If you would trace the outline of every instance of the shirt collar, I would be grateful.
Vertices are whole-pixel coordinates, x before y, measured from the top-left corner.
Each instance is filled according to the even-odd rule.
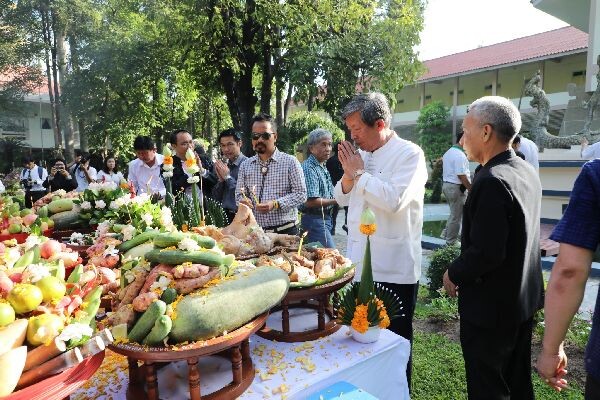
[[[275,150],[270,159],[271,160],[275,162],[279,161],[282,156],[281,154],[283,154],[277,149],[279,148],[275,148]],[[255,154],[250,160],[250,162],[261,162],[261,161],[258,154]]]
[[[242,153],[240,153],[236,159],[232,162],[230,163],[236,164],[234,165],[239,166],[241,163],[246,158],[244,154]]]
[[[311,163],[313,164],[324,168],[324,163],[320,163],[316,157],[312,154],[310,154],[307,160]]]
[[[516,154],[513,149],[508,149],[491,158],[484,166],[486,168],[491,168],[491,167],[501,163],[511,158],[516,157]]]

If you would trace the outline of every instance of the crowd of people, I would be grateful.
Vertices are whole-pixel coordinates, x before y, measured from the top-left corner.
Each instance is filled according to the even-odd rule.
[[[191,153],[200,167],[196,175],[202,180],[203,194],[220,202],[231,221],[240,202],[254,209],[258,224],[267,232],[294,234],[307,233],[307,243],[316,242],[332,248],[338,210],[345,209],[346,219],[343,228],[348,234],[347,255],[357,267],[356,276],[360,276],[367,237],[359,232],[360,216],[367,206],[375,215],[378,229],[370,238],[373,278],[402,300],[402,317],[393,320],[389,329],[412,342],[414,313],[421,270],[421,239],[425,187],[428,177],[424,154],[420,147],[399,137],[391,128],[392,113],[385,95],[378,93],[356,95],[341,112],[351,140],[334,144],[331,132],[318,128],[307,134],[308,158],[302,162],[278,149],[278,127],[271,116],[259,113],[251,121],[252,157],[242,154],[243,134],[232,127],[218,134],[220,156],[214,162],[196,145],[189,131],[176,129],[169,137],[173,161],[172,189],[190,196],[189,171],[183,166]],[[461,255],[451,263],[442,280],[449,296],[458,296],[460,332],[469,399],[533,399],[531,372],[531,345],[534,314],[544,306],[544,291],[539,248],[541,192],[535,143],[520,135],[521,115],[510,99],[489,95],[471,103],[456,143],[443,156],[443,192],[452,211],[443,236],[449,246],[460,240]],[[600,241],[600,159],[585,164],[571,195],[570,203],[551,238],[562,244],[545,296],[546,333],[537,362],[538,373],[553,389],[564,389],[567,360],[562,344],[569,324],[581,302],[594,251]],[[126,176],[120,171],[114,158],[107,158],[100,172],[89,165],[89,154],[82,154],[71,165],[56,159],[49,172],[27,158],[21,176],[29,205],[49,190],[84,190],[92,181],[129,181],[136,193],[162,198],[166,192],[162,167],[164,159],[149,136],[138,136],[133,143],[137,158],[129,163]],[[586,359],[587,372],[586,399],[600,399],[600,300],[597,304]],[[412,366],[409,360],[406,373],[410,387]],[[469,161],[480,164],[473,175],[470,171]]]

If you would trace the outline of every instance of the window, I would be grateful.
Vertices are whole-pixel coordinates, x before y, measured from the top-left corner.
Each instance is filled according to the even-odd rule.
[[[41,118],[41,128],[47,130],[52,129],[51,125],[50,120],[49,118]]]

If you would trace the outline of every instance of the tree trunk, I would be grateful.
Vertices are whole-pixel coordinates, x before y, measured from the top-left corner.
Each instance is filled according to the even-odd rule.
[[[260,106],[260,110],[262,113],[271,114],[272,85],[273,79],[274,78],[272,61],[271,60],[271,48],[265,44],[262,55],[263,69],[261,91]]]
[[[314,96],[312,87],[310,88],[309,89],[309,96],[307,104],[307,111],[312,111],[314,106],[314,101],[315,97]]]
[[[52,74],[52,70],[50,58],[50,50],[52,46],[51,34],[49,18],[49,14],[47,8],[44,7],[39,9],[42,20],[42,33],[45,46],[44,45],[46,72],[47,82],[50,104],[54,137],[54,147],[57,148],[61,147],[62,143],[62,139],[57,110],[56,105],[56,101],[53,90]]]
[[[56,49],[57,59],[58,81],[55,87],[59,90],[59,86],[67,80],[67,65],[65,44],[66,34],[66,29],[64,24],[60,20],[60,15],[58,15],[56,10],[53,10],[53,25],[54,41]],[[58,97],[58,103],[60,110],[60,114],[63,116],[62,121],[62,126],[64,134],[65,150],[65,157],[68,162],[72,161],[74,158],[74,133],[73,120],[67,108],[60,97]]]
[[[276,123],[278,128],[283,126],[283,119],[284,121],[283,112],[283,97],[284,83],[281,77],[277,77],[275,82],[276,84],[275,90],[276,98],[275,107],[276,105]]]
[[[284,106],[283,115],[284,113],[283,120],[283,125],[287,124],[288,119],[289,115],[289,111],[291,104],[292,100],[293,86],[291,83],[288,83],[288,87],[287,94]]]
[[[52,63],[51,62],[52,70],[53,87],[54,93],[56,122],[62,139],[62,127],[60,99],[60,93],[58,76],[57,53],[57,43],[54,28],[56,21],[55,16],[52,10],[50,10],[51,24],[49,24],[49,29],[52,33],[52,39],[50,48]],[[57,146],[59,153],[62,153],[63,146],[62,145],[62,141],[61,139],[61,143]]]
[[[81,118],[79,119],[78,120],[78,127],[80,139],[80,147],[81,151],[86,152],[90,151],[89,150],[89,145],[87,133],[85,131],[85,120]]]

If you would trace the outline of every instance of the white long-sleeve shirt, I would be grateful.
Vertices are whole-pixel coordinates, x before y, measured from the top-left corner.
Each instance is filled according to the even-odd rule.
[[[423,204],[427,173],[424,154],[419,146],[393,135],[384,146],[371,153],[360,151],[365,165],[365,171],[354,184],[352,190],[344,195],[340,180],[335,187],[334,196],[340,206],[348,206],[348,238],[347,255],[357,266],[356,277],[360,278],[366,242],[366,236],[359,231],[360,215],[367,206],[373,211],[376,217],[377,230],[371,237],[372,270],[375,281],[405,284],[414,284],[419,280],[421,273],[421,243],[423,216]]]
[[[600,142],[597,142],[587,146],[586,148],[581,150],[581,155],[583,159],[591,160],[593,159],[600,158]]]
[[[155,164],[151,168],[144,162],[137,158],[129,163],[128,174],[128,180],[132,182],[137,195],[144,193],[151,195],[155,193],[160,193],[163,198],[166,194],[166,189],[160,174],[160,168],[164,160],[164,156],[160,154],[156,154]]]
[[[32,180],[32,186],[29,191],[46,191],[46,187],[43,187],[43,182],[47,179],[48,175],[46,168],[40,168],[39,166],[34,164],[33,168],[30,169],[24,168],[21,173],[20,177],[21,181],[26,180],[29,178]]]
[[[538,172],[539,170],[539,150],[536,144],[531,140],[523,136],[522,135],[519,150],[524,156],[526,161],[532,165]]]

